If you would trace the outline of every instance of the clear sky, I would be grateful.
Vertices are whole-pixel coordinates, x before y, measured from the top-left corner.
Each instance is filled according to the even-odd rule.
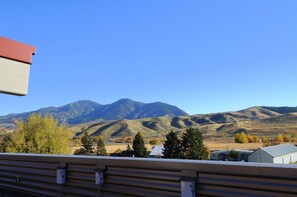
[[[58,106],[84,99],[92,100],[102,104],[108,104],[123,98],[127,98],[147,103],[159,101],[175,105],[191,114],[238,110],[253,106],[265,105],[272,106],[297,106],[297,0],[251,0],[247,1],[227,0],[185,0],[181,1],[167,0],[128,0],[124,1],[116,0],[94,1],[76,0],[49,0],[45,1],[28,0],[24,1],[14,0],[2,0],[0,6],[1,36],[37,46],[37,53],[34,57],[30,75],[29,92],[27,96],[22,97],[0,94],[0,115],[34,110],[49,106]]]

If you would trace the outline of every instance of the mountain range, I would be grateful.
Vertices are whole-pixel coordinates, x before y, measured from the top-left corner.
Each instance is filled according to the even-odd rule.
[[[297,107],[273,107],[263,106],[253,107],[238,111],[217,113],[189,115],[182,110],[174,106],[164,103],[158,102],[146,104],[128,99],[122,99],[113,103],[106,105],[99,104],[93,101],[85,100],[75,102],[59,107],[46,107],[35,111],[16,114],[11,114],[4,116],[0,116],[0,125],[12,130],[15,126],[12,119],[26,119],[31,113],[38,113],[42,115],[51,115],[69,128],[75,136],[80,136],[83,132],[87,132],[93,136],[101,135],[107,138],[116,138],[135,135],[139,131],[148,137],[162,137],[172,130],[180,134],[188,127],[198,128],[203,133],[206,138],[221,137],[230,137],[239,132],[245,132],[260,136],[274,136],[278,133],[288,134],[297,136]]]
[[[110,104],[104,105],[91,101],[87,100],[83,100],[72,103],[59,107],[48,107],[39,109],[35,111],[28,112],[16,114],[11,114],[4,116],[0,116],[0,125],[7,127],[13,126],[13,119],[23,120],[27,119],[29,115],[34,113],[43,115],[51,115],[61,123],[69,125],[86,123],[89,122],[100,122],[112,120],[129,119],[133,119],[150,117],[169,116],[183,116],[188,114],[182,110],[174,106],[164,103],[159,102],[151,103],[146,104],[141,102],[137,102],[130,99],[122,99]]]

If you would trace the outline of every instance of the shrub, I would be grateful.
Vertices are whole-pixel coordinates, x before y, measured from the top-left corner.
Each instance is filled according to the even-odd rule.
[[[160,144],[159,140],[155,139],[151,140],[149,142],[150,145],[155,145]]]

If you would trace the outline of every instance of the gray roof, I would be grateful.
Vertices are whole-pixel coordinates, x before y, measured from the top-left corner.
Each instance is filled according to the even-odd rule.
[[[297,147],[292,144],[282,144],[278,145],[272,146],[260,148],[263,152],[264,151],[273,157],[278,157],[284,155],[286,155],[292,153],[297,153]]]
[[[227,153],[233,150],[234,151],[242,153],[253,153],[254,151],[243,149],[232,149],[230,150],[224,150],[212,151],[211,153],[217,154],[222,153]]]

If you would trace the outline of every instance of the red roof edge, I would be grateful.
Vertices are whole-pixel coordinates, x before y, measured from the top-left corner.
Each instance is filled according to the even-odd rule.
[[[0,57],[2,57],[18,61],[30,64],[32,63],[32,55],[35,55],[36,51],[36,47],[20,42],[16,41],[0,36]]]

